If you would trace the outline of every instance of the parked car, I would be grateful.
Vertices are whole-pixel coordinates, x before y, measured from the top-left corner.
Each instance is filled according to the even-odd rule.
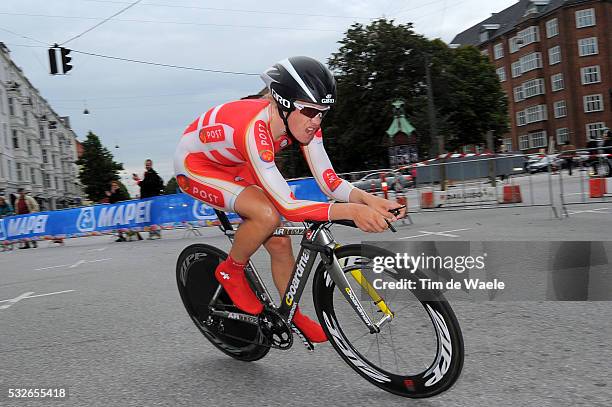
[[[559,154],[554,154],[552,155],[545,156],[535,162],[528,164],[528,170],[531,174],[543,171],[545,172],[549,170],[550,167],[554,171],[561,169],[563,163],[563,159],[559,157]]]
[[[355,186],[360,189],[370,192],[377,192],[382,190],[381,183],[382,185],[381,175],[385,174],[385,180],[387,183],[389,190],[401,191],[403,189],[413,186],[413,180],[411,175],[404,175],[394,171],[376,171],[365,176],[359,180],[352,183]]]

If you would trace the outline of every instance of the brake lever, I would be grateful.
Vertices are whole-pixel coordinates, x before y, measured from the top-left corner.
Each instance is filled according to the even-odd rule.
[[[389,212],[395,216],[399,215],[400,211],[408,206],[404,205],[400,206],[400,207],[388,210]]]
[[[390,230],[395,233],[396,232],[398,231],[393,227],[393,226],[391,222],[385,218],[386,223],[387,223]]]

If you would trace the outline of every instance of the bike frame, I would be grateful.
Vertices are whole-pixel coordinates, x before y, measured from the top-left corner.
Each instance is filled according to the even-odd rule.
[[[335,254],[335,249],[338,245],[329,231],[329,225],[333,222],[314,222],[306,226],[298,227],[279,227],[272,236],[304,235],[300,243],[300,248],[287,289],[282,297],[280,306],[276,306],[264,283],[250,260],[245,270],[247,275],[261,299],[282,316],[289,325],[292,320],[300,299],[318,255],[320,255],[325,265],[329,277],[338,287],[355,312],[367,327],[371,334],[380,332],[381,327],[393,318],[393,314],[387,309],[379,322],[375,323],[370,319],[350,284]],[[210,303],[214,315],[243,321],[258,325],[258,317],[241,313],[216,310],[213,307],[223,287],[219,286]],[[224,212],[215,210],[220,222],[220,228],[232,242],[236,231]],[[356,276],[357,281],[365,288],[370,296],[373,289],[363,278],[364,283]],[[381,299],[379,307],[386,308]]]

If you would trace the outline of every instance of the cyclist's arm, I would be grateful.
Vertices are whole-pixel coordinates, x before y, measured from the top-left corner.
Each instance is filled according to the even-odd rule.
[[[311,142],[305,146],[301,146],[302,152],[317,183],[323,192],[329,197],[338,201],[346,202],[350,202],[350,196],[355,188],[351,183],[338,177],[333,168],[329,158],[324,148],[321,129],[319,129]]]
[[[256,178],[258,184],[272,201],[283,217],[291,221],[300,221],[309,220],[324,221],[329,220],[330,203],[325,203],[295,199],[289,186],[275,164],[273,141],[264,120],[255,120],[245,133],[244,148],[244,153],[251,171]]]

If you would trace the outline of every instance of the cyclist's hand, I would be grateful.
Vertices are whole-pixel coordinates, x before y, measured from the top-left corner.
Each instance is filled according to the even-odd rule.
[[[384,216],[368,206],[359,204],[355,204],[352,208],[352,219],[359,228],[360,229],[365,232],[374,232],[379,233],[384,231],[389,227]],[[394,215],[388,214],[392,217]]]
[[[390,210],[402,207],[402,205],[396,202],[378,197],[373,195],[369,195],[372,197],[367,200],[367,205],[389,220],[391,221],[395,221],[404,217],[406,212],[406,207],[402,208],[397,216],[396,216],[389,212]]]

